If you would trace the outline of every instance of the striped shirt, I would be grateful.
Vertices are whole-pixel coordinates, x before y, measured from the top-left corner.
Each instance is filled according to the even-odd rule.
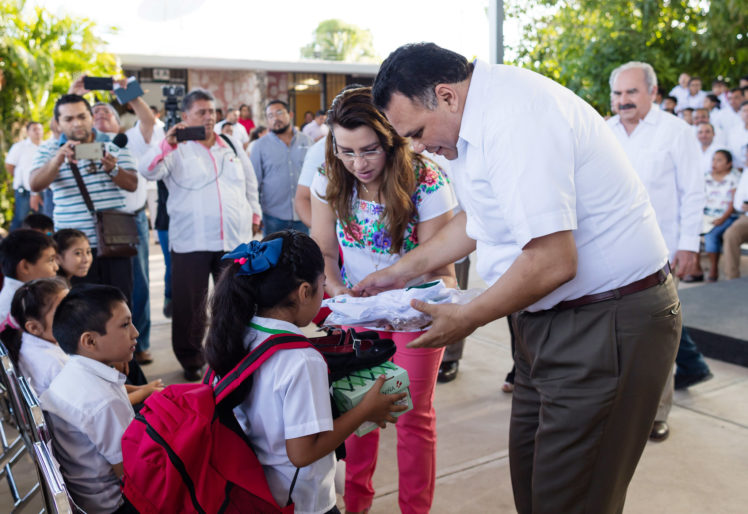
[[[60,167],[58,174],[49,187],[53,191],[54,209],[53,214],[55,229],[70,228],[78,229],[86,234],[92,248],[98,247],[93,218],[86,206],[67,159]],[[100,161],[79,160],[78,165],[82,178],[97,211],[123,208],[125,204],[122,189],[116,185],[108,174],[102,171],[91,172],[89,168],[93,165],[100,170]],[[54,157],[59,148],[67,140],[63,134],[59,140],[51,139],[40,145],[34,158],[32,169],[35,170],[41,167]],[[109,145],[107,150],[117,157],[117,165],[124,169],[136,171],[137,167],[131,153],[125,148],[113,152],[113,145]],[[108,135],[94,131],[96,142],[110,142]]]

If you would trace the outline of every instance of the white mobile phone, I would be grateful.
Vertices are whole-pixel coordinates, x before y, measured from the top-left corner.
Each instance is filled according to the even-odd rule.
[[[94,161],[101,160],[104,154],[104,143],[97,142],[93,143],[82,143],[75,146],[75,160],[90,160]]]

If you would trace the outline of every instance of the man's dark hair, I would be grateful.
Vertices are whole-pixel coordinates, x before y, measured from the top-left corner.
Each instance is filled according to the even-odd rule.
[[[50,247],[55,247],[55,243],[52,238],[38,231],[29,229],[19,229],[10,233],[5,239],[0,242],[0,267],[4,276],[17,279],[17,266],[23,259],[32,264],[37,262],[41,256],[43,251]]]
[[[282,105],[285,109],[286,111],[290,113],[290,107],[288,103],[279,99],[274,99],[269,101],[266,105],[265,110],[266,110],[273,105],[278,104]]]
[[[697,76],[694,76],[690,78],[688,84],[690,85],[692,82],[697,81],[702,82],[703,85],[703,82],[701,78]]]
[[[677,103],[677,98],[673,96],[669,95],[663,98],[663,102],[665,100],[670,100],[676,103]]]
[[[194,89],[184,96],[182,103],[182,112],[186,112],[190,110],[195,101],[201,100],[208,101],[215,101],[213,95],[206,90],[202,89]]]
[[[716,108],[719,109],[720,109],[721,104],[721,100],[715,95],[713,94],[709,94],[705,97],[707,98],[716,104]]]
[[[88,101],[80,95],[74,94],[65,94],[60,97],[56,102],[54,108],[54,117],[56,121],[59,121],[59,116],[60,114],[59,109],[61,105],[79,103],[84,103],[89,113],[93,116],[92,108]]]
[[[436,107],[437,101],[434,89],[436,85],[443,83],[452,84],[463,81],[471,75],[474,66],[464,56],[440,47],[433,43],[416,43],[402,46],[390,54],[382,64],[375,78],[372,94],[375,105],[381,110],[386,109],[394,93],[398,92],[410,99],[418,102],[425,107],[431,109]]]
[[[32,125],[36,125],[36,124],[40,125],[42,124],[38,121],[32,120],[27,123],[25,128],[28,131]]]
[[[93,331],[105,336],[107,321],[112,318],[113,309],[116,303],[121,302],[126,303],[126,299],[120,290],[113,286],[94,284],[82,284],[73,288],[70,292],[60,303],[54,315],[53,328],[53,333],[60,347],[68,354],[77,354],[79,341],[82,334],[86,332]]]
[[[22,228],[26,228],[38,231],[48,235],[54,231],[54,224],[52,219],[41,213],[31,213],[25,217],[22,223]]]
[[[325,115],[327,111],[323,109],[319,109],[321,110],[316,111],[315,116],[316,117]]]
[[[729,90],[730,93],[734,93],[738,92],[743,93],[743,88],[739,87],[734,87]]]

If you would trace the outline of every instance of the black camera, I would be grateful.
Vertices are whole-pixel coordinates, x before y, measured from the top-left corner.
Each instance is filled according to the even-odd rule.
[[[171,127],[180,121],[179,115],[180,107],[180,98],[184,96],[185,92],[184,86],[180,85],[170,85],[172,84],[162,86],[162,95],[167,98],[163,99],[164,104],[165,116],[164,122],[166,132]]]

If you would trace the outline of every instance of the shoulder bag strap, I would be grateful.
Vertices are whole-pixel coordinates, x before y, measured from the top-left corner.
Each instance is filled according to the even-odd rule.
[[[238,157],[238,153],[234,145],[230,139],[224,134],[220,134],[220,137],[230,146],[234,153],[236,157]]]
[[[95,216],[95,208],[86,186],[83,180],[79,170],[76,163],[71,161],[67,164],[69,164],[75,179],[77,185],[80,191],[86,205],[92,216]]]

